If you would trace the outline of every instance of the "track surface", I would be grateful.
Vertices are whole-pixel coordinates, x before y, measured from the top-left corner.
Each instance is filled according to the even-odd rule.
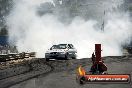
[[[34,76],[36,77],[19,83],[11,86],[8,88],[100,88],[98,87],[103,88],[132,88],[131,84],[90,84],[80,85],[77,83],[76,82],[76,70],[80,63],[87,71],[89,71],[91,64],[91,59],[87,58],[87,59],[76,60],[62,61],[51,61],[47,63],[52,66],[52,71],[46,74],[45,73],[37,76]],[[132,56],[123,57],[117,56],[115,57],[103,57],[104,61],[108,68],[108,73],[114,73],[131,74],[132,72]]]

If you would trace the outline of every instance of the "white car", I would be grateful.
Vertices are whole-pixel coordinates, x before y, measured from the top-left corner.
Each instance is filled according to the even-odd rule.
[[[69,59],[73,58],[71,59],[76,59],[77,50],[76,50],[72,44],[59,44],[57,45],[53,45],[47,52],[46,50],[45,57],[46,61],[49,61],[51,59],[65,59],[65,60]]]

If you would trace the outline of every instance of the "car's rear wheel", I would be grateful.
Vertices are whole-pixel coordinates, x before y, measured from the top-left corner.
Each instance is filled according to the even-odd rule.
[[[72,59],[76,59],[77,57],[75,53],[74,54],[72,57]]]

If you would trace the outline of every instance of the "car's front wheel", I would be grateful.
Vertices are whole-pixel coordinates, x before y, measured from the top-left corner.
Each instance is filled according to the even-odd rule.
[[[69,58],[69,54],[67,52],[65,55],[65,59],[68,60]]]
[[[72,57],[72,59],[76,59],[76,55],[75,57]]]
[[[46,61],[49,61],[49,58],[45,58]]]

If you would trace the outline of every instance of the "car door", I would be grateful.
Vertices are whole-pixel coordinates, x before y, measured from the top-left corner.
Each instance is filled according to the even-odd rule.
[[[74,48],[72,44],[68,44],[68,52],[70,56],[76,55],[74,54],[77,53],[76,49]]]

